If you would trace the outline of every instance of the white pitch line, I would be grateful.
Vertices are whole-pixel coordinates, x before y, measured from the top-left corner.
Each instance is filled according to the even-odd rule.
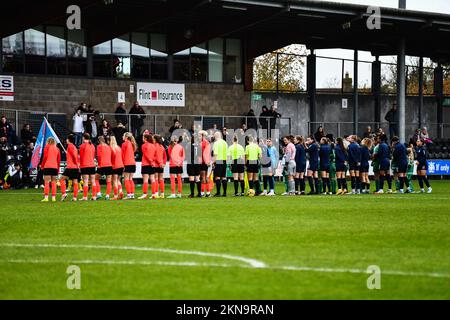
[[[0,247],[33,247],[56,248],[80,248],[129,250],[136,251],[154,251],[179,254],[188,254],[204,256],[217,257],[246,262],[246,265],[235,265],[219,263],[209,263],[189,262],[183,261],[179,262],[161,261],[143,261],[127,260],[123,261],[109,260],[69,260],[71,261],[58,260],[14,259],[0,260],[0,263],[22,263],[41,264],[64,263],[95,264],[120,265],[154,265],[175,266],[198,267],[252,268],[274,270],[315,272],[328,273],[343,273],[366,274],[368,270],[351,268],[333,268],[317,267],[295,266],[269,266],[260,261],[252,259],[224,254],[177,250],[172,249],[124,246],[88,245],[50,244],[18,244],[8,243],[6,244],[0,244]],[[431,272],[432,273],[420,272],[411,272],[388,270],[382,270],[382,274],[389,275],[417,277],[450,278],[450,274]]]
[[[243,262],[249,265],[254,268],[262,268],[266,267],[265,263],[254,259],[231,255],[228,254],[210,253],[198,251],[178,250],[174,249],[156,248],[147,247],[127,246],[99,245],[92,245],[70,244],[22,244],[7,243],[3,244],[0,244],[0,247],[32,247],[55,248],[79,248],[98,249],[117,250],[140,251],[145,251],[160,252],[176,254],[191,255],[215,257],[231,260],[235,260]]]

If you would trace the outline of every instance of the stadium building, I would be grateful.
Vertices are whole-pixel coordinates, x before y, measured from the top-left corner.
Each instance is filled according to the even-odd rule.
[[[28,110],[33,112],[21,114],[3,109],[11,121],[19,127],[26,122],[33,122],[34,112],[54,112],[53,120],[70,129],[73,110],[82,101],[105,113],[113,113],[118,102],[125,101],[128,110],[135,101],[151,95],[144,106],[146,113],[155,116],[146,118],[146,125],[155,131],[167,130],[176,114],[188,128],[195,119],[206,125],[237,127],[243,122],[242,117],[252,106],[257,116],[263,105],[270,105],[277,101],[279,110],[283,117],[278,124],[284,131],[305,134],[323,123],[336,135],[356,132],[361,134],[369,122],[374,127],[383,125],[385,114],[397,98],[399,115],[399,134],[405,141],[417,127],[427,125],[435,137],[448,136],[450,117],[447,97],[449,71],[444,68],[450,60],[450,15],[420,12],[402,9],[381,8],[380,26],[369,26],[378,11],[366,6],[327,2],[271,0],[254,1],[242,0],[195,0],[173,1],[116,0],[26,1],[26,16],[23,2],[9,2],[3,5],[4,15],[1,28],[0,73],[6,81],[13,79],[13,94],[4,88],[0,108],[12,110]],[[253,62],[256,57],[293,43],[305,44],[309,52],[304,59],[306,86],[287,93],[279,84],[269,90],[254,89]],[[317,87],[317,71],[322,58],[315,55],[315,49],[340,48],[354,50],[354,60],[343,61],[339,87],[327,92]],[[397,70],[408,76],[399,78],[388,93],[383,91],[384,68],[380,56],[397,55]],[[359,67],[358,54],[361,50],[369,52],[376,58],[369,63],[371,82],[364,90],[358,85]],[[418,79],[417,92],[408,92],[409,69]],[[413,69],[405,65],[405,56],[420,57],[420,65]],[[431,61],[432,80],[424,79],[424,58]],[[70,5],[77,5],[80,10],[81,29],[68,29],[67,24],[76,24],[77,10]],[[150,92],[140,87],[142,83],[156,83],[157,87]],[[352,71],[352,76],[344,75],[344,64]],[[278,63],[273,77],[278,79]],[[169,103],[158,102],[160,96]]]

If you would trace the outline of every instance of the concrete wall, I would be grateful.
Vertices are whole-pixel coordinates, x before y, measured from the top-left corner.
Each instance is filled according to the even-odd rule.
[[[309,111],[309,97],[305,94],[281,94],[277,95],[272,93],[257,93],[262,95],[262,100],[252,101],[252,106],[256,114],[260,114],[262,105],[271,106],[274,100],[278,100],[278,110],[283,116],[292,117],[293,133],[305,135],[308,133]],[[350,95],[326,94],[318,94],[316,98],[316,116],[317,122],[350,122],[347,124],[341,124],[340,131],[341,135],[353,133],[353,97]],[[359,102],[359,134],[361,134],[370,123],[375,130],[374,100],[372,96],[366,95],[359,95]],[[436,134],[437,129],[436,125],[437,113],[436,101],[434,97],[424,97],[424,107],[422,113],[422,124],[428,127],[432,135]],[[407,97],[406,102],[406,119],[407,137],[418,125],[418,97]],[[381,101],[381,121],[384,122],[384,117],[392,105],[395,100],[395,96],[382,96]],[[338,130],[337,124],[325,124],[325,130],[337,136]],[[444,107],[444,122],[450,122],[450,112],[449,108]],[[348,98],[348,109],[342,109],[342,98]],[[388,127],[385,122],[380,125],[387,131]]]
[[[108,113],[113,113],[117,105],[117,92],[125,92],[127,109],[128,111],[136,99],[136,93],[130,93],[130,85],[135,85],[137,81],[57,77],[16,75],[14,78],[15,102],[0,101],[0,108],[66,113],[69,119],[81,101],[92,104],[97,111]],[[239,116],[247,112],[250,104],[250,92],[245,92],[243,85],[223,84],[204,84],[186,83],[186,107],[143,107],[147,114],[161,114],[210,115]],[[157,128],[169,128],[172,123],[173,116],[157,117]],[[186,121],[185,127],[189,127],[193,117],[184,117],[180,119]],[[146,121],[149,126],[154,124],[154,118],[147,117]]]

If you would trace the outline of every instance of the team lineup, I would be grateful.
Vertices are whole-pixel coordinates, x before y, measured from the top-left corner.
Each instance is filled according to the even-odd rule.
[[[171,194],[167,198],[182,198],[184,163],[188,162],[186,168],[190,189],[189,197],[210,197],[215,181],[216,197],[227,196],[228,182],[227,172],[228,166],[232,174],[235,196],[275,196],[275,172],[281,157],[271,138],[266,139],[234,135],[230,146],[219,131],[210,134],[201,129],[186,141],[186,137],[173,135],[167,149],[164,145],[163,137],[145,131],[142,137],[141,155],[142,194],[138,199],[165,198],[164,167],[169,163]],[[334,142],[323,136],[317,144],[313,136],[285,136],[282,140],[282,159],[286,190],[282,195],[306,195],[306,181],[310,187],[308,195],[319,194],[325,195],[362,194],[370,193],[369,166],[373,167],[376,194],[384,193],[384,183],[388,185],[387,193],[393,193],[392,185],[394,180],[398,194],[413,192],[412,176],[415,162],[417,166],[417,179],[422,193],[426,184],[428,194],[433,192],[427,177],[427,151],[423,141],[419,139],[408,146],[399,142],[398,137],[394,136],[389,145],[385,134],[360,140],[355,134],[344,138],[338,137]],[[87,201],[90,186],[92,201],[102,198],[106,200],[135,199],[135,183],[133,177],[136,172],[136,153],[139,147],[134,137],[129,131],[122,136],[123,142],[120,147],[115,136],[100,137],[97,146],[93,144],[89,134],[85,133],[79,149],[75,146],[75,135],[69,135],[66,141],[67,145],[66,167],[59,180],[62,202],[67,198],[67,181],[71,181],[73,188],[72,202],[78,200],[79,185],[83,184],[81,201]],[[51,188],[51,201],[56,201],[57,185],[61,162],[61,152],[52,136],[46,142],[40,167],[44,177],[44,202],[48,202]],[[106,181],[105,195],[101,190],[101,178]],[[350,177],[351,187],[347,186],[347,171]],[[263,188],[259,185],[262,176]]]

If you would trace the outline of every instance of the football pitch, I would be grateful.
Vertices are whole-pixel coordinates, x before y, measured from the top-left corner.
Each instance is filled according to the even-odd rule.
[[[450,182],[432,181],[433,194],[266,197],[237,197],[198,199],[175,199],[41,203],[41,194],[36,190],[0,191],[0,299],[450,299]],[[80,289],[69,290],[67,268],[72,265],[79,266]],[[367,283],[372,273],[367,273],[368,266],[379,266],[381,289],[369,289]],[[278,184],[278,193],[282,192],[283,185]]]

